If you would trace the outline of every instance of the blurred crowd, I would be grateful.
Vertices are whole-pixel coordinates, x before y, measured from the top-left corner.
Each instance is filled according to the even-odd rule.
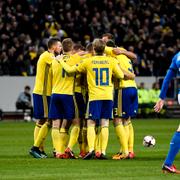
[[[164,76],[168,67],[171,62],[172,55],[180,48],[180,15],[180,0],[104,0],[100,1],[94,0],[55,0],[51,1],[47,0],[0,0],[0,75],[35,75],[36,71],[36,64],[39,56],[46,48],[46,43],[49,37],[56,36],[62,39],[66,37],[71,37],[75,43],[79,43],[85,45],[97,37],[101,37],[103,33],[109,32],[113,34],[115,38],[116,44],[136,53],[138,58],[134,65],[136,76]]]

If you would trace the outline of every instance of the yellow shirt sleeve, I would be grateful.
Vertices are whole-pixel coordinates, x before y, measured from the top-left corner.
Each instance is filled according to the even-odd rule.
[[[85,73],[86,71],[86,65],[87,61],[88,60],[84,61],[78,64],[77,67],[77,71],[80,72]]]
[[[114,56],[114,54],[112,50],[114,49],[111,47],[105,46],[105,50],[104,51],[106,55],[110,56]]]
[[[70,66],[62,60],[59,61],[62,66],[67,73],[73,73],[77,71],[77,65],[71,66]]]
[[[45,59],[46,63],[50,65],[51,63],[52,65],[52,60],[56,58],[55,57],[54,54],[51,53],[47,54],[47,55],[43,57]]]
[[[115,76],[116,77],[120,79],[123,79],[124,77],[124,75],[121,69],[120,68],[118,63],[116,62],[114,62],[113,69],[113,73]]]

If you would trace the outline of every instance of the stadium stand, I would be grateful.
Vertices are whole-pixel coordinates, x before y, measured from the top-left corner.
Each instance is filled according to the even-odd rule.
[[[93,0],[56,0],[52,1],[44,0],[2,0],[0,4],[0,75],[21,75],[19,76],[35,75],[36,71],[36,65],[38,57],[44,50],[48,38],[52,36],[57,36],[61,38],[70,37],[76,42],[80,42],[84,45],[93,39],[100,36],[106,32],[110,32],[114,35],[117,45],[122,45],[126,48],[134,52],[138,55],[138,59],[135,65],[135,71],[138,76],[164,76],[169,65],[172,56],[180,46],[180,23],[178,14],[180,14],[180,2],[173,0],[164,1],[162,0],[154,0],[150,1],[146,0],[110,0],[99,1]]]

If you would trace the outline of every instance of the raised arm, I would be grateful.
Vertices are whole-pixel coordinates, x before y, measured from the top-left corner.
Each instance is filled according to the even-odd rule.
[[[112,50],[114,54],[118,55],[122,54],[125,55],[132,60],[136,60],[137,59],[137,55],[134,53],[130,51],[124,50],[126,49],[123,50],[119,48],[113,48],[113,50]]]

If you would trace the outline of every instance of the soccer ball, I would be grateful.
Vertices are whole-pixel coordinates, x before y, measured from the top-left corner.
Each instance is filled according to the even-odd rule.
[[[29,116],[25,116],[24,119],[26,122],[30,122],[31,121],[31,117]]]
[[[148,135],[144,137],[143,142],[143,146],[146,147],[154,147],[156,143],[156,141],[154,137],[150,135]]]

